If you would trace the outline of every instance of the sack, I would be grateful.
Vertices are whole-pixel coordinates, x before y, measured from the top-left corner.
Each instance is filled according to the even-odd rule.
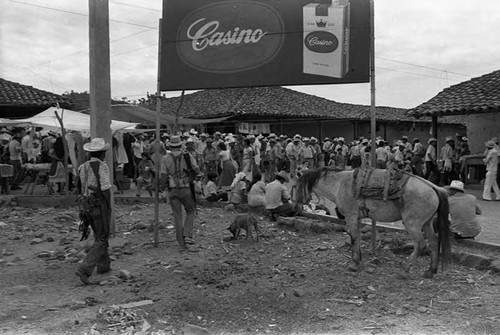
[[[94,208],[99,207],[101,202],[95,194],[92,194],[88,196],[79,195],[77,196],[76,201],[80,210],[81,211],[85,212],[90,213]]]

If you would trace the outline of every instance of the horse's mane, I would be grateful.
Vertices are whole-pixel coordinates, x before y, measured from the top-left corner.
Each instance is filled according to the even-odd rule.
[[[320,179],[326,177],[328,173],[336,171],[329,167],[323,167],[313,170],[308,170],[304,171],[302,175],[298,180],[296,185],[297,187],[297,196],[298,194],[297,202],[301,203],[308,198],[308,196],[312,191],[312,190],[317,184]]]

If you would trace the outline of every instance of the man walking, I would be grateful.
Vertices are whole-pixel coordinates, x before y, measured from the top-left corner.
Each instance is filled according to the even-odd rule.
[[[170,140],[170,147],[172,152],[165,157],[167,181],[167,187],[169,191],[169,199],[174,218],[176,233],[176,238],[182,252],[187,250],[187,244],[195,244],[193,237],[194,216],[196,207],[192,184],[194,177],[200,173],[196,160],[187,152],[182,152],[182,142],[179,136],[172,136]],[[184,224],[182,220],[182,206],[186,213]]]
[[[486,167],[487,172],[484,184],[483,195],[483,200],[488,201],[493,200],[491,194],[492,187],[496,195],[496,200],[500,202],[500,190],[497,181],[498,159],[498,152],[496,148],[496,143],[491,140],[485,143],[488,151],[484,160]]]
[[[98,273],[105,273],[110,271],[110,258],[108,253],[111,215],[111,195],[110,191],[111,187],[109,170],[107,165],[104,161],[106,152],[110,147],[109,143],[105,143],[104,138],[93,138],[90,143],[84,144],[83,149],[90,153],[90,160],[81,165],[78,169],[77,178],[77,186],[78,194],[82,195],[80,203],[80,217],[82,221],[83,234],[82,238],[88,238],[88,225],[93,229],[95,241],[80,265],[75,273],[85,285],[92,284],[90,278],[96,265]]]

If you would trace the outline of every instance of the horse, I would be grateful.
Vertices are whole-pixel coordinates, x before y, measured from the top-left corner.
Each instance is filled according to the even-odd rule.
[[[293,201],[299,204],[309,203],[312,193],[330,200],[335,203],[339,211],[345,218],[348,232],[351,238],[352,255],[349,267],[350,271],[358,271],[360,267],[361,256],[360,239],[361,218],[371,218],[374,226],[376,221],[391,222],[402,220],[405,227],[414,243],[413,253],[402,264],[403,271],[402,275],[407,277],[412,266],[420,252],[426,245],[422,229],[429,242],[431,252],[430,268],[423,273],[424,278],[432,278],[437,272],[439,263],[441,260],[442,270],[447,270],[451,261],[451,251],[448,194],[446,190],[433,184],[422,178],[411,174],[403,189],[400,197],[392,200],[375,199],[354,197],[353,185],[354,179],[354,170],[336,171],[328,167],[305,171],[297,181],[293,195]],[[437,217],[435,226],[432,222]],[[438,232],[436,237],[435,228]]]

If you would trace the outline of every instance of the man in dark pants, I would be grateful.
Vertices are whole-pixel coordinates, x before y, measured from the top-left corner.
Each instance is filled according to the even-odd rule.
[[[86,204],[80,206],[80,216],[84,225],[84,233],[82,238],[86,238],[89,224],[93,231],[95,240],[84,259],[81,265],[77,269],[76,274],[85,285],[92,284],[90,277],[97,266],[97,273],[105,273],[110,271],[110,260],[108,252],[108,240],[110,232],[111,207],[110,200],[110,191],[111,187],[109,170],[107,165],[104,161],[106,152],[110,147],[109,143],[105,143],[104,139],[100,138],[94,138],[90,143],[86,143],[83,147],[84,150],[90,153],[90,160],[81,165],[78,169],[77,178],[77,182],[78,194],[82,195],[82,201]]]
[[[190,186],[193,177],[200,173],[199,168],[194,157],[192,157],[189,153],[182,150],[182,142],[179,136],[172,136],[169,145],[171,150],[170,154],[166,155],[164,162],[166,166],[167,186],[169,193],[169,199],[174,218],[176,233],[176,238],[179,244],[181,252],[188,250],[186,244],[195,244],[193,237],[194,218],[196,206],[193,191]],[[182,206],[186,213],[184,224],[182,220]]]

